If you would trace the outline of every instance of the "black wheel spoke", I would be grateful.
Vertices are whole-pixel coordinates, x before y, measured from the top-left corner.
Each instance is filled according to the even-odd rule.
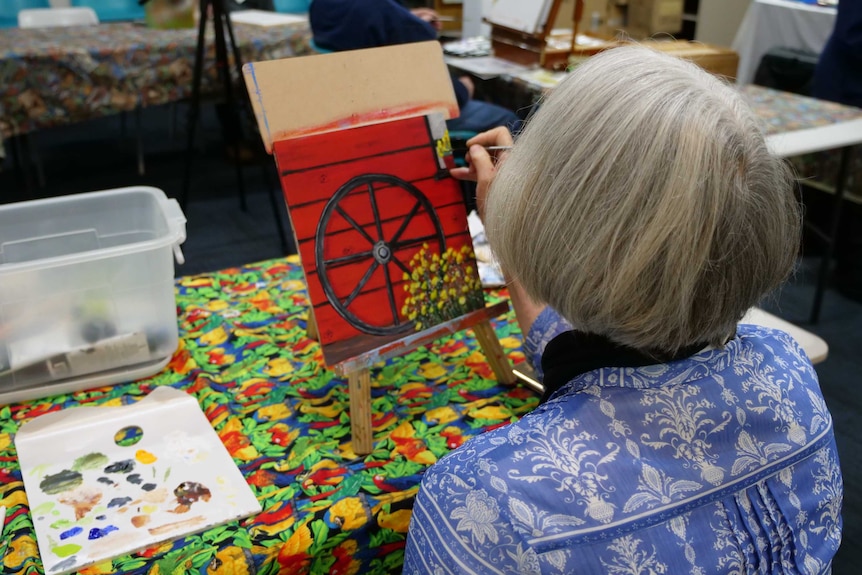
[[[375,245],[375,240],[350,216],[343,210],[340,206],[336,205],[335,209],[348,223],[368,241],[371,245]]]
[[[393,254],[393,257],[391,261],[394,263],[406,273],[409,275],[411,274],[411,270],[403,263],[396,257]]]
[[[349,307],[353,301],[359,294],[368,282],[379,265],[378,261],[373,261],[371,265],[352,292],[342,303],[345,309]]]
[[[417,201],[416,203],[408,214],[395,234],[390,241],[390,243],[395,243],[399,240],[401,235],[406,229],[409,223],[418,212],[421,207],[421,203]]]
[[[328,267],[338,267],[338,266],[373,257],[373,251],[365,251],[367,252],[362,252],[322,261]]]
[[[373,214],[378,235],[380,241],[384,241],[384,238],[382,228],[382,222],[379,211],[376,198],[375,192],[373,186],[369,181],[368,186],[368,191],[370,198],[372,209]]]
[[[384,270],[387,288],[387,293],[393,318],[394,325],[400,325],[400,321],[394,295],[394,288],[389,273],[389,262],[386,263]]]
[[[439,236],[436,234],[431,234],[423,237],[415,238],[392,244],[393,252],[406,248],[415,246],[431,240],[438,240]]]

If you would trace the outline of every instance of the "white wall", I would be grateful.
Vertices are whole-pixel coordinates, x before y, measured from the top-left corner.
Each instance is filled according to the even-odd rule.
[[[751,0],[699,0],[699,10],[696,27],[695,39],[702,42],[727,47],[731,45]]]

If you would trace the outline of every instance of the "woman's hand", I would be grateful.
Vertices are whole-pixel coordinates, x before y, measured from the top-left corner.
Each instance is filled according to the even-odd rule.
[[[437,12],[429,8],[417,8],[411,10],[411,13],[418,18],[428,23],[439,32],[442,28],[442,23],[439,19]]]
[[[451,169],[450,174],[457,179],[477,182],[477,208],[480,218],[484,218],[484,209],[487,193],[491,183],[496,175],[496,164],[509,153],[505,151],[492,152],[493,156],[484,148],[492,146],[511,146],[513,142],[512,135],[506,127],[498,127],[491,130],[481,133],[467,141],[469,150],[465,158],[469,167]]]

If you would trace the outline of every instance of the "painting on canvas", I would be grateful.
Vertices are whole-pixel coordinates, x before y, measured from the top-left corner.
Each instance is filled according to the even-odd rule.
[[[459,184],[447,171],[454,166],[444,120],[439,114],[406,118],[326,133],[275,141],[273,149],[308,285],[309,294],[326,363],[332,365],[416,331],[453,319],[485,306],[468,227],[463,193]]]
[[[171,387],[156,388],[148,397],[129,407],[81,407],[42,416],[22,426],[15,441],[42,562],[47,575],[67,573],[165,541],[259,512],[259,503],[194,398]]]

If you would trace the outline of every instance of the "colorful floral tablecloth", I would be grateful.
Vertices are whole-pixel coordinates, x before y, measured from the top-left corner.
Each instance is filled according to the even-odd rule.
[[[752,85],[740,88],[759,117],[763,119],[770,134],[820,127],[841,122],[862,118],[862,109]],[[820,182],[828,188],[835,187],[841,154],[839,149],[791,158],[800,177],[813,179]],[[845,190],[850,197],[862,202],[862,146],[856,146],[851,149]]]
[[[143,107],[174,102],[190,96],[198,29],[156,30],[134,23],[125,22],[83,27],[0,30],[0,137],[8,137],[42,128],[73,123]],[[232,25],[243,61],[258,61],[312,54],[310,30],[307,23],[266,27],[242,24]],[[202,85],[203,93],[214,93],[218,87],[214,59],[213,29],[211,22],[208,27],[207,57]]]
[[[210,274],[180,278],[177,283],[180,346],[165,370],[150,379],[0,407],[0,504],[8,508],[0,556],[0,571],[5,575],[43,573],[14,444],[18,426],[41,414],[82,405],[123,405],[137,401],[157,386],[172,386],[194,395],[262,504],[262,514],[84,569],[83,574],[125,573],[155,575],[180,574],[368,574],[399,573],[412,504],[423,470],[470,437],[512,421],[537,405],[537,396],[521,386],[499,386],[470,332],[463,332],[372,369],[374,452],[359,458],[351,449],[347,382],[321,367],[320,345],[305,336],[308,303],[298,258],[290,257]],[[512,313],[494,323],[509,358],[521,362],[520,337]],[[497,300],[503,293],[491,292],[488,300]]]

